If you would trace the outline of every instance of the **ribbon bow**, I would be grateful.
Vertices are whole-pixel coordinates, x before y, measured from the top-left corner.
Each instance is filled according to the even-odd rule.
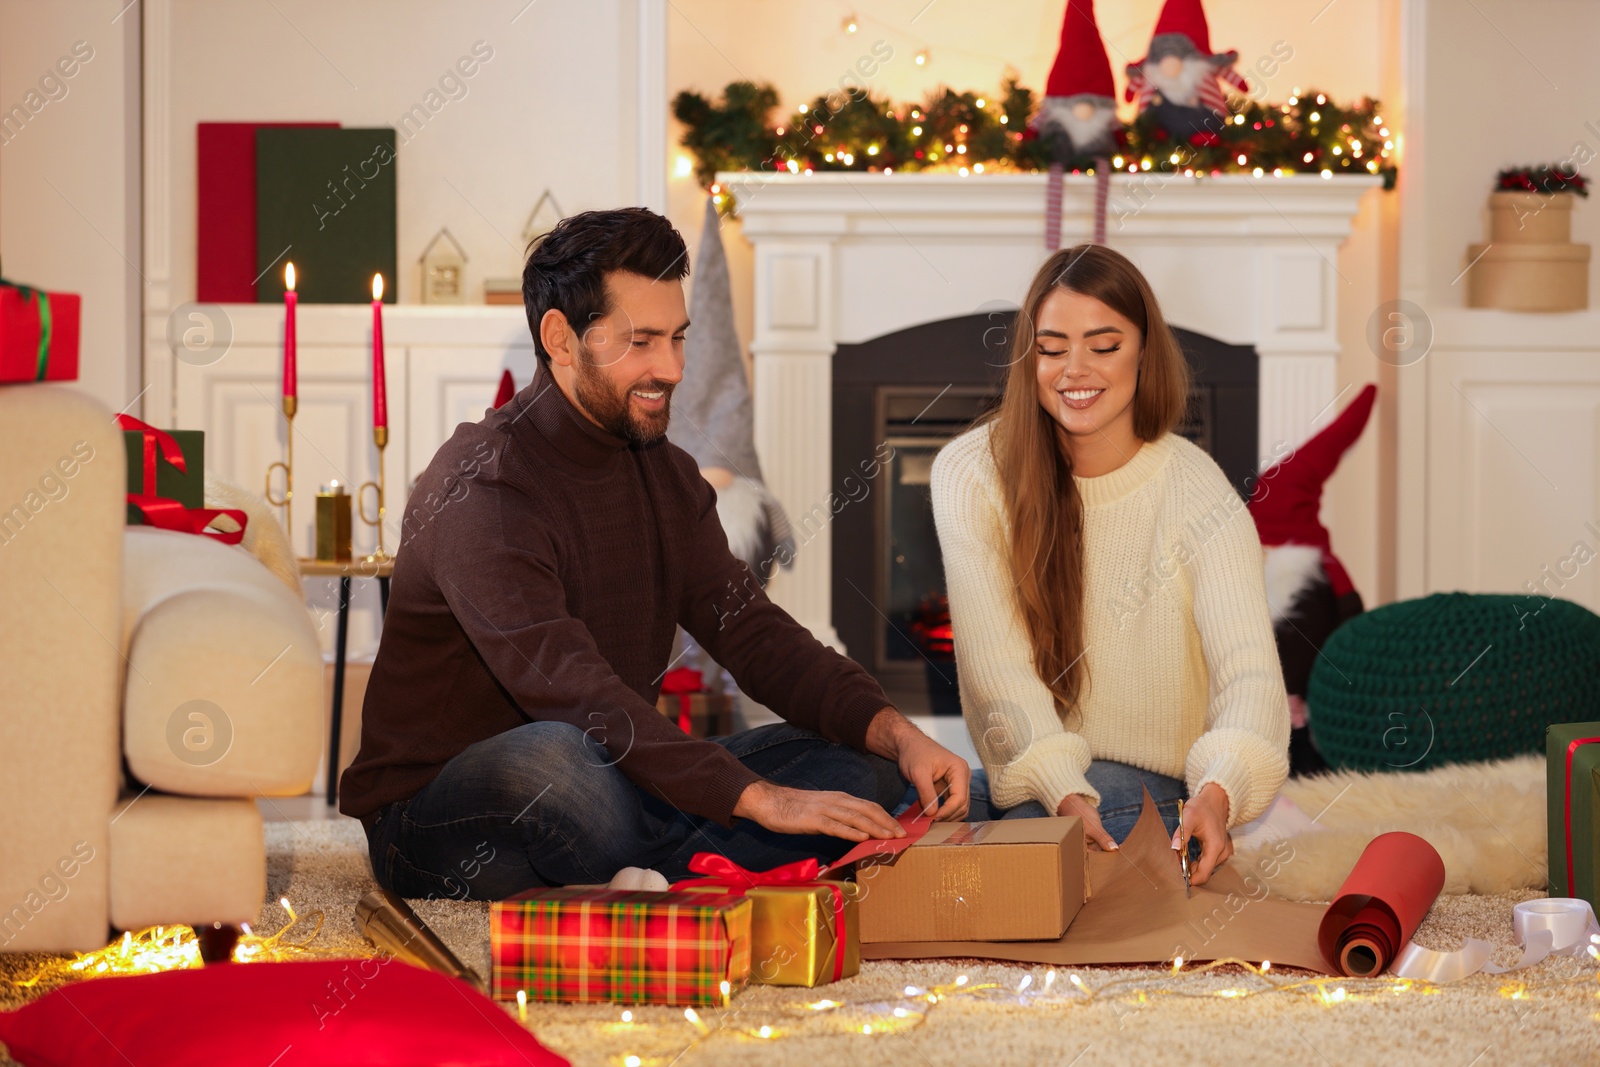
[[[675,695],[679,698],[678,726],[685,733],[690,733],[692,724],[692,695],[704,691],[703,675],[700,671],[684,667],[679,667],[667,672],[663,679],[660,691],[662,696]]]
[[[835,934],[833,981],[841,979],[844,965],[846,932],[844,892],[838,882],[821,880],[824,870],[814,857],[779,866],[763,872],[751,871],[718,853],[699,852],[692,857],[688,865],[691,870],[702,873],[708,877],[679,880],[670,887],[675,891],[689,886],[715,886],[741,893],[758,886],[776,886],[792,888],[829,888],[833,896]]]
[[[49,352],[52,334],[53,320],[49,293],[36,288],[0,278],[0,286],[16,289],[24,301],[32,299],[38,310],[40,330],[37,352],[36,381],[46,381],[49,361]]]
[[[116,421],[122,430],[142,433],[143,439],[143,493],[128,493],[127,502],[138,509],[150,525],[157,528],[211,537],[223,544],[236,545],[241,542],[248,519],[247,513],[239,509],[188,508],[178,500],[155,496],[157,468],[156,454],[158,447],[163,459],[178,470],[187,473],[186,462],[180,446],[171,434],[130,415],[118,414]],[[206,529],[212,521],[224,514],[238,523],[239,529],[232,532]]]

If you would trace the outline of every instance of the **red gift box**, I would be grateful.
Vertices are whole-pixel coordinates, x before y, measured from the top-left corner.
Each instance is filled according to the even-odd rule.
[[[737,893],[691,893],[571,888],[538,889],[490,904],[493,997],[503,1001],[515,1000],[519,990],[535,1001],[606,1002],[727,1006],[730,996],[748,982],[751,964],[751,901]]]
[[[21,382],[75,380],[78,376],[81,297],[77,294],[48,292],[0,279],[0,382]]]

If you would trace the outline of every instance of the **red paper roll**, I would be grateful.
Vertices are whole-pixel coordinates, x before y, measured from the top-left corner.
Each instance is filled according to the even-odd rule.
[[[1318,932],[1319,947],[1333,969],[1350,977],[1368,977],[1384,971],[1414,934],[1443,887],[1445,874],[1441,857],[1427,841],[1411,833],[1393,832],[1378,836],[1365,849],[1324,916]]]

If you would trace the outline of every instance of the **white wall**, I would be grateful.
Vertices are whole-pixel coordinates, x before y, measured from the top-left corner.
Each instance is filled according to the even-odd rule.
[[[7,0],[0,4],[0,111],[6,120],[0,136],[0,259],[7,279],[80,294],[83,298],[79,383],[115,412],[132,403],[140,392],[138,318],[142,287],[139,212],[139,10],[123,11],[127,0],[65,0],[48,4]],[[14,107],[29,113],[25,121],[18,120]]]

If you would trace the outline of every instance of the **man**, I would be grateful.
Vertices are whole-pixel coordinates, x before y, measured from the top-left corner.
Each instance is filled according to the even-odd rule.
[[[564,220],[530,250],[523,295],[542,373],[480,423],[460,425],[417,482],[405,517],[384,631],[364,703],[361,750],[341,781],[341,811],[364,822],[376,880],[404,896],[498,899],[537,885],[603,883],[629,865],[681,878],[694,851],[717,851],[754,870],[810,856],[832,861],[858,841],[904,835],[888,812],[913,786],[923,810],[953,820],[967,812],[969,767],[906,721],[863,668],[825,647],[764,596],[749,569],[731,555],[715,510],[715,493],[687,454],[665,440],[672,391],[682,375],[687,257],[683,239],[662,216],[636,208],[583,213]],[[692,740],[653,705],[680,624],[754,697],[789,721],[728,737]]]

